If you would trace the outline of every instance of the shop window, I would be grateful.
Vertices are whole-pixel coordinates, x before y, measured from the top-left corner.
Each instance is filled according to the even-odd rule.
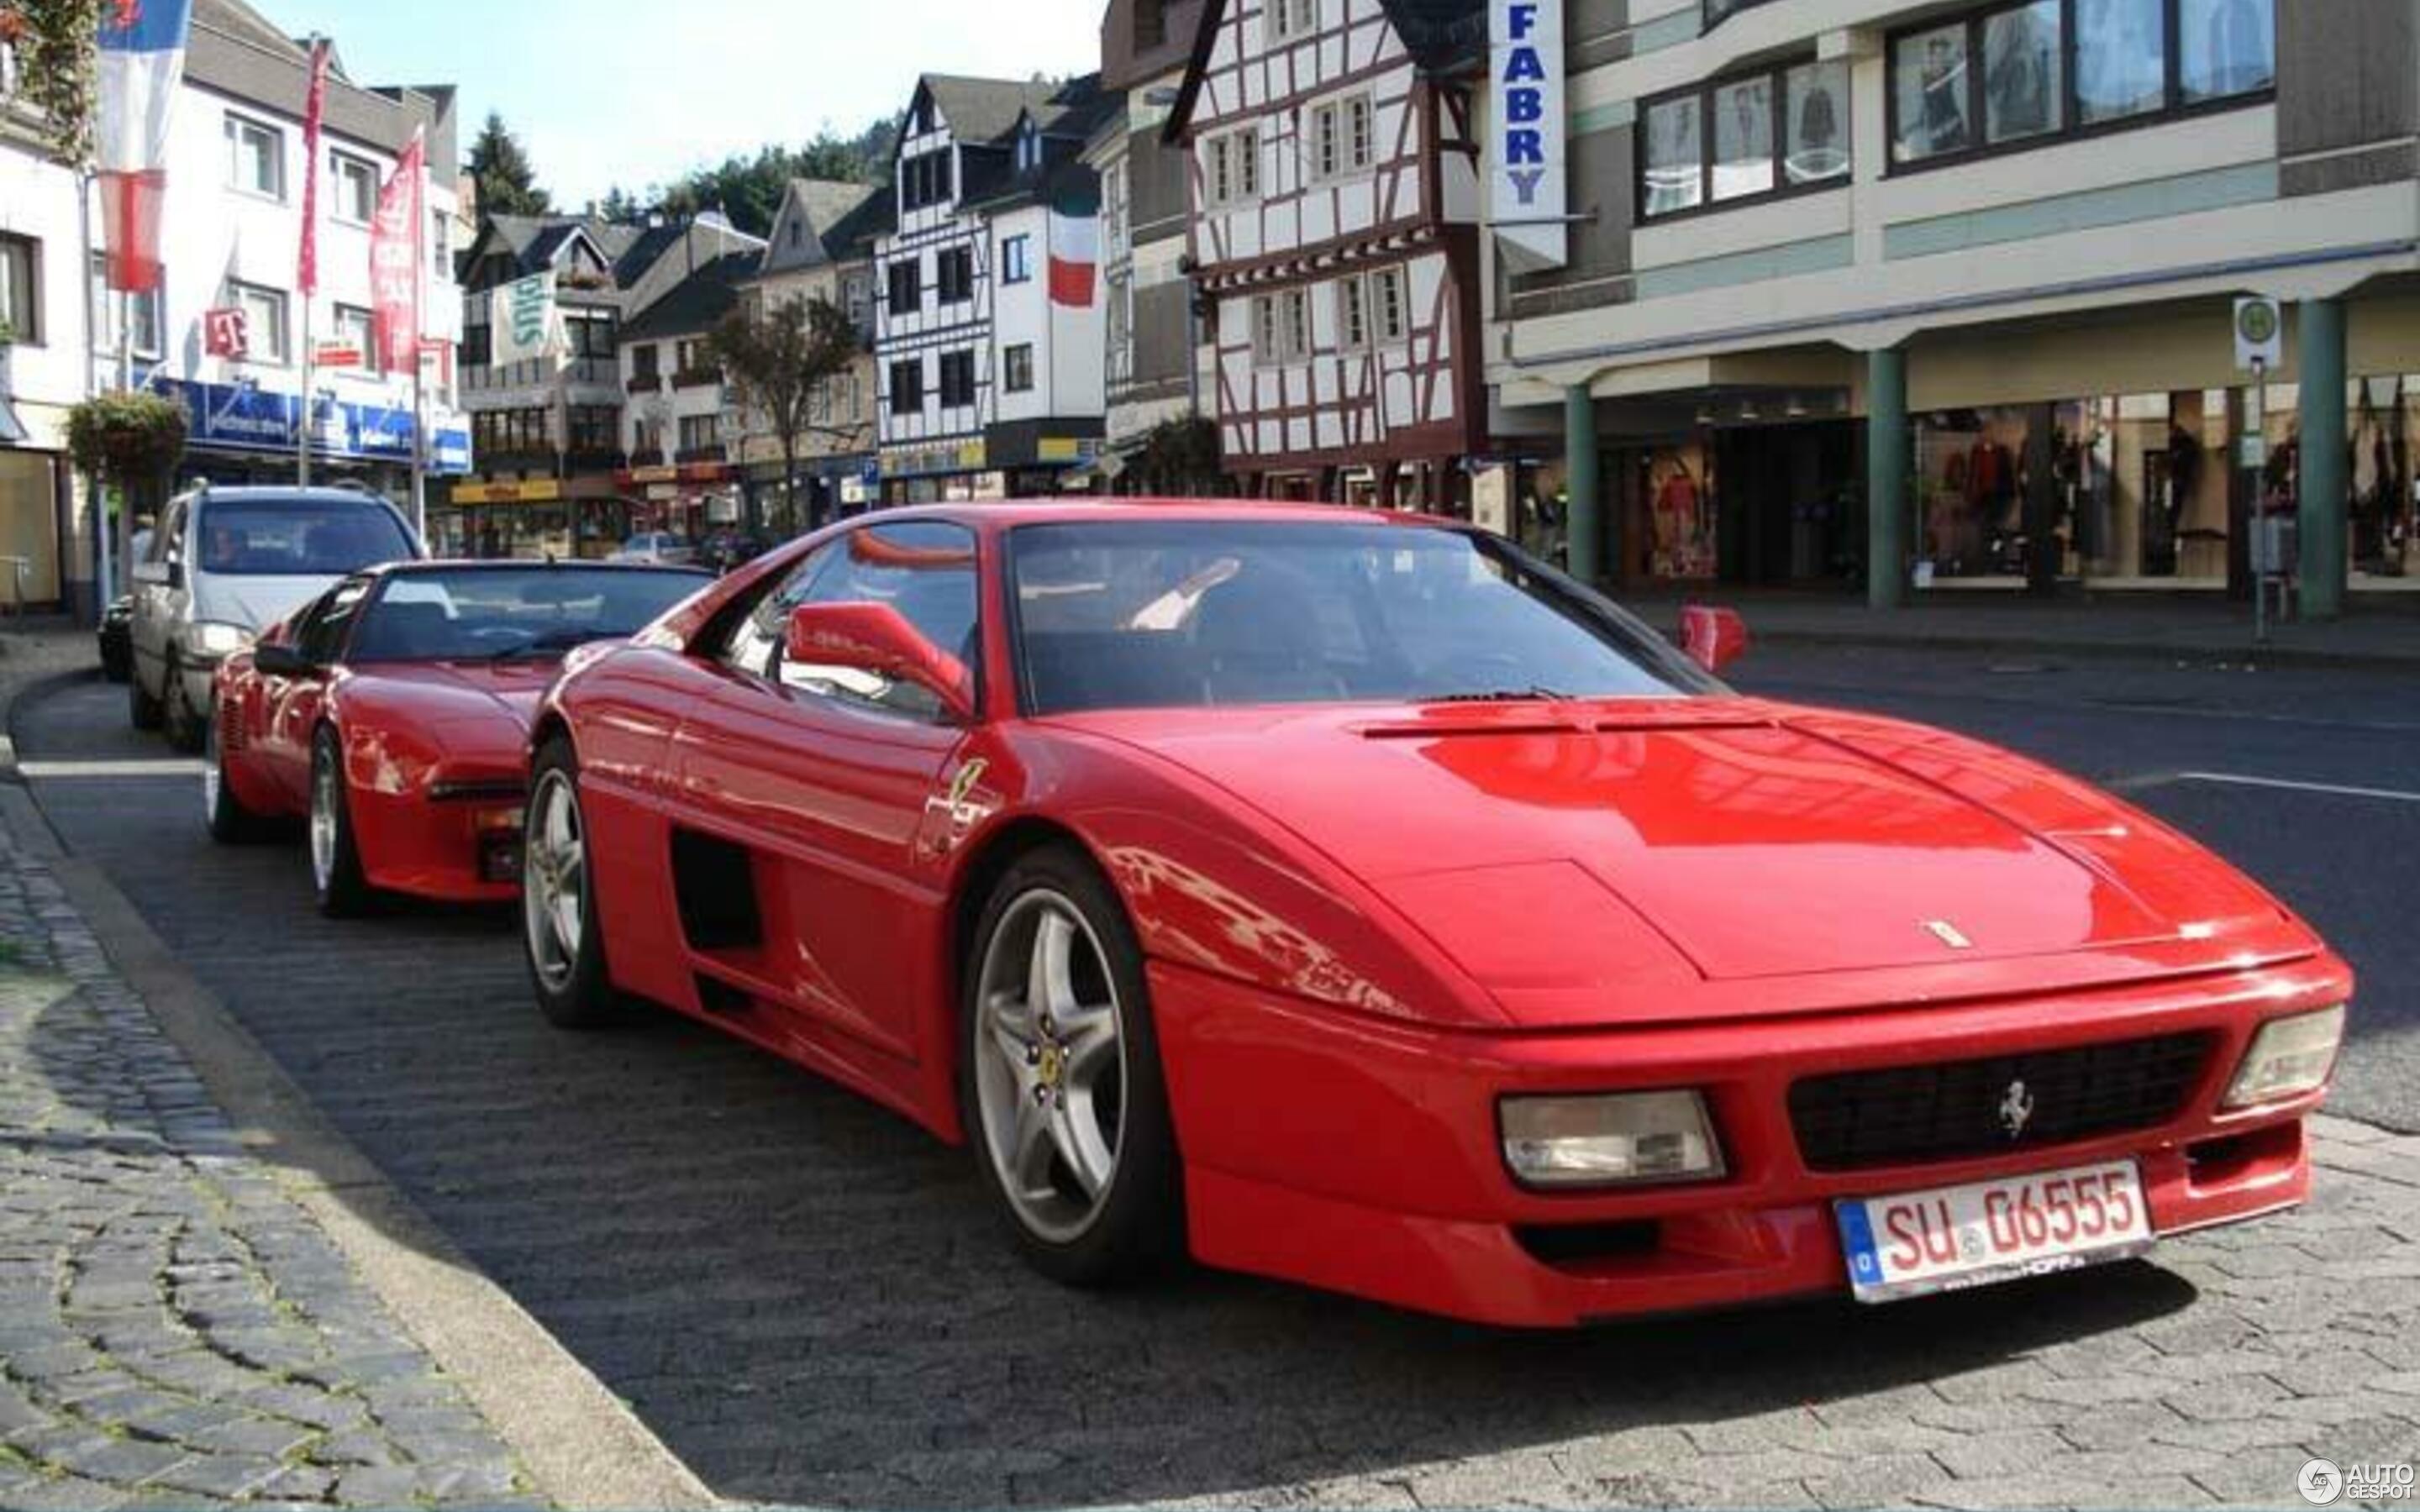
[[[2270,0],[2180,0],[2178,15],[2181,92],[2185,103],[2196,103],[2271,89],[2275,80],[2275,16]]]
[[[2039,0],[1986,18],[1984,24],[1984,117],[1986,141],[1995,145],[2058,131],[2064,122],[2064,48],[2060,0]]]
[[[2274,0],[2006,0],[1957,19],[1928,23],[1893,37],[1888,47],[1891,161],[1897,168],[1925,164],[1981,150],[2020,148],[2086,132],[2159,121],[2190,110],[2248,102],[2266,96],[2274,87]]]
[[[1807,62],[1725,78],[1647,104],[1642,113],[1643,146],[1639,199],[1644,218],[1651,220],[1717,204],[1737,204],[1846,181],[1851,172],[1848,69],[1844,63]]]
[[[1794,188],[1847,178],[1851,168],[1848,130],[1849,71],[1846,62],[1807,63],[1785,73],[1786,135],[1784,168],[1787,183]]]
[[[2156,113],[2165,106],[2165,6],[2163,0],[2074,0],[2077,27],[2076,95],[2079,122],[2089,125]]]

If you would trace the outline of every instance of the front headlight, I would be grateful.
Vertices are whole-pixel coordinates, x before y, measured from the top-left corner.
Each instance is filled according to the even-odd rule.
[[[2345,1018],[2343,1004],[2324,1010],[2270,1021],[2258,1029],[2228,1088],[2223,1106],[2231,1110],[2308,1094],[2327,1085],[2339,1049]]]
[[[188,634],[188,643],[194,652],[210,656],[224,656],[235,654],[250,647],[256,639],[255,632],[239,625],[218,622],[196,622]]]
[[[1543,1187],[1604,1186],[1710,1179],[1724,1175],[1723,1158],[1702,1095],[1694,1089],[1584,1096],[1513,1097],[1503,1100],[1499,1112],[1504,1157],[1514,1177],[1525,1184]]]

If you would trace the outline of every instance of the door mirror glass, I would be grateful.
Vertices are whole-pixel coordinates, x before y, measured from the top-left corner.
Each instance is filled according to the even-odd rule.
[[[898,685],[921,689],[935,702],[940,714],[957,723],[973,718],[972,680],[965,664],[955,656],[933,644],[890,604],[863,601],[800,604],[792,609],[787,620],[781,675],[785,684],[830,691],[861,701],[898,706],[888,695]]]
[[[1682,617],[1682,644],[1689,658],[1709,672],[1717,674],[1745,653],[1750,640],[1744,621],[1734,609],[1711,606],[1690,605],[1683,608]]]

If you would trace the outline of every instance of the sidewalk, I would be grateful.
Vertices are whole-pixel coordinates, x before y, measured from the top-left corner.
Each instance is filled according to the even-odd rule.
[[[1670,627],[1683,603],[1719,604],[1739,609],[1754,640],[1783,643],[1939,648],[2093,656],[2172,656],[2260,661],[2273,664],[2420,671],[2420,595],[2357,598],[2337,622],[2273,625],[2268,647],[2255,649],[2252,606],[2208,595],[2111,594],[2037,599],[2016,593],[1934,591],[1902,610],[1875,611],[1860,596],[1843,593],[1741,589],[1710,585],[1686,594],[1658,588],[1621,592],[1615,597],[1657,627]]]
[[[0,1505],[23,1509],[233,1503],[545,1504],[499,1435],[396,1320],[268,1165],[251,1157],[193,1069],[115,968],[51,868],[0,826]],[[0,636],[0,711],[31,683],[93,663],[89,631],[10,628]]]

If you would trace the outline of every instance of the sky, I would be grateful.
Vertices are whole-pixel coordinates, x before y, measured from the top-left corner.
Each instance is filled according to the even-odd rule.
[[[559,208],[576,208],[618,185],[634,192],[772,142],[799,146],[827,125],[851,135],[873,118],[904,110],[919,73],[939,72],[1016,78],[1081,73],[1097,68],[1101,0],[251,0],[288,34],[332,36],[349,77],[363,85],[455,83],[462,92],[460,147],[465,152],[489,109],[502,112]]]

